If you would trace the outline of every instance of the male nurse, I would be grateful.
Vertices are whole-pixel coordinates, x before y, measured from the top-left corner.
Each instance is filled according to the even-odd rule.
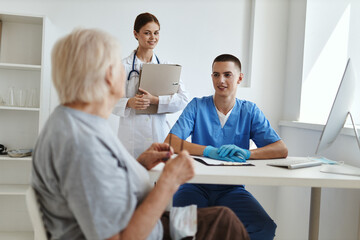
[[[212,78],[215,95],[193,99],[187,106],[171,130],[165,141],[168,142],[171,137],[171,145],[178,153],[181,145],[192,155],[203,156],[224,161],[241,162],[252,159],[286,158],[288,153],[287,147],[272,127],[261,110],[252,102],[236,98],[237,88],[243,78],[241,71],[241,61],[236,57],[229,54],[223,54],[214,59],[212,67]],[[273,239],[275,235],[276,225],[260,204],[243,185],[188,184],[183,184],[175,194],[173,200],[173,206],[184,206],[195,204],[200,208],[211,206],[226,206],[233,210],[245,226],[252,240],[262,240]],[[250,139],[256,144],[257,148],[249,150]],[[193,142],[182,141],[188,138],[190,135]]]

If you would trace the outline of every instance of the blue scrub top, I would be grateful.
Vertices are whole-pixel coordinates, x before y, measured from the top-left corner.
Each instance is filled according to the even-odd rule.
[[[262,147],[275,142],[281,139],[272,127],[261,110],[255,105],[257,104],[248,101],[237,99],[234,107],[224,127],[221,127],[220,121],[213,100],[213,96],[208,96],[201,98],[194,98],[187,106],[173,127],[170,132],[180,138],[186,140],[191,134],[192,138],[192,142],[201,145],[210,145],[215,147],[219,147],[225,144],[234,144],[245,149],[249,149],[249,140],[252,139],[257,147]]]

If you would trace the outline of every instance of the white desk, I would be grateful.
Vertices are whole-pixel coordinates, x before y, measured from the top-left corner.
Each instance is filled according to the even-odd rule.
[[[311,187],[311,200],[310,211],[309,234],[309,240],[317,240],[319,231],[320,202],[321,196],[321,187],[336,188],[345,188],[360,189],[360,177],[325,173],[320,172],[319,170],[321,166],[292,170],[276,167],[267,166],[266,164],[273,160],[251,160],[247,162],[254,164],[256,166],[244,166],[240,167],[236,166],[207,166],[195,161],[195,177],[188,182],[191,183],[220,184],[240,184],[270,186],[288,186]],[[150,178],[155,181],[159,176],[163,168],[164,164],[160,164],[150,171]]]

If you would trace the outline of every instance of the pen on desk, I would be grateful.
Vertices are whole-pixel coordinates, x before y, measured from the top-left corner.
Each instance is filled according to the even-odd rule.
[[[184,140],[182,138],[181,140],[180,153],[183,149],[183,144]]]
[[[172,134],[169,134],[169,153],[171,150],[171,142]]]
[[[168,157],[161,159],[165,162],[170,159],[171,145],[171,138],[172,134],[169,134],[169,142],[168,153],[169,157]]]

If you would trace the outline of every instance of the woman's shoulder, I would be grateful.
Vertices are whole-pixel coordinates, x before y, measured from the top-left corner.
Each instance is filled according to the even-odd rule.
[[[132,64],[133,56],[134,56],[134,52],[135,51],[131,52],[131,54],[126,57],[122,59],[122,63],[125,65],[129,65]]]

